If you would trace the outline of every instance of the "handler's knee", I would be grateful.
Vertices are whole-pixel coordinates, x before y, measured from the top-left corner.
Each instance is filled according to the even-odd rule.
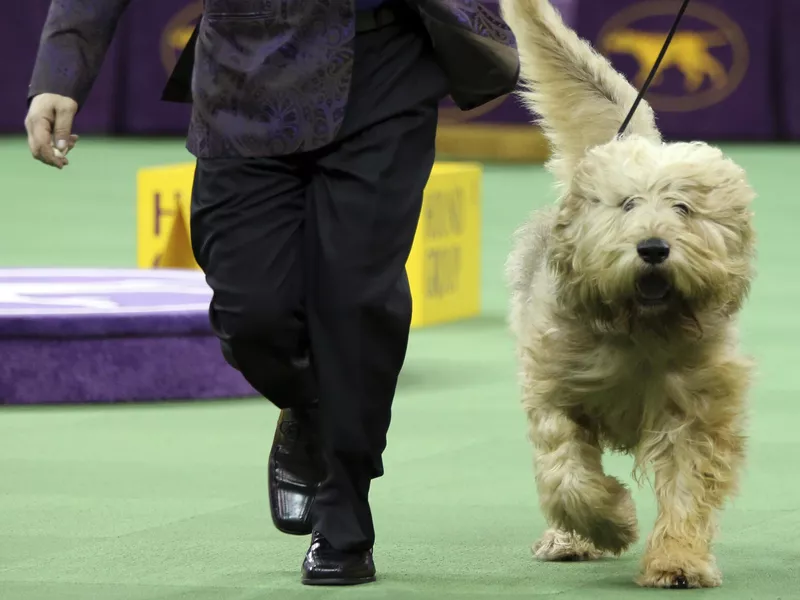
[[[312,400],[316,393],[313,386],[304,318],[299,308],[261,296],[254,296],[241,302],[237,310],[215,306],[212,302],[211,315],[213,327],[220,340],[223,355],[228,363],[239,371],[257,391],[281,408],[287,408]]]

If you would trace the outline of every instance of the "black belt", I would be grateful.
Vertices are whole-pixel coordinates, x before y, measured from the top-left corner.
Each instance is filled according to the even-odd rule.
[[[357,11],[355,17],[355,28],[357,33],[361,33],[381,28],[397,21],[398,17],[397,9],[388,3],[378,7],[377,9],[364,11]]]

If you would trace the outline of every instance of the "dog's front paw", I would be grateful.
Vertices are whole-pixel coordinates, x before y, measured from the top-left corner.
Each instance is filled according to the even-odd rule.
[[[717,567],[713,556],[699,557],[688,555],[681,556],[677,554],[669,556],[661,556],[656,553],[645,557],[643,572],[637,580],[637,584],[643,587],[676,589],[705,588],[719,587],[722,583],[721,573]]]
[[[605,521],[596,521],[592,523],[585,533],[586,537],[593,542],[596,547],[617,556],[622,553],[638,540],[638,528],[635,522],[624,522],[607,520]]]
[[[599,511],[583,525],[586,529],[577,531],[592,542],[598,548],[614,555],[620,555],[639,539],[638,523],[636,518],[635,507],[630,492],[612,478],[607,478],[613,485],[609,484],[609,492],[606,510]]]
[[[559,561],[563,562],[595,560],[603,556],[603,552],[595,547],[592,543],[572,532],[556,529],[548,529],[540,540],[533,545],[532,550],[535,559],[543,561]]]

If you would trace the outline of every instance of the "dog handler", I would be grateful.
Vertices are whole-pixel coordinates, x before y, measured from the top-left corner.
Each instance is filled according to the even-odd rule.
[[[475,108],[514,90],[520,67],[513,37],[504,23],[473,0],[205,0],[203,16],[165,89],[164,100],[193,102],[187,148],[197,158],[191,209],[191,235],[194,254],[213,291],[209,317],[226,360],[281,411],[269,463],[270,505],[275,526],[284,533],[313,536],[302,568],[304,584],[353,584],[375,580],[372,551],[375,535],[368,497],[371,480],[383,474],[382,460],[397,378],[405,357],[411,317],[411,299],[405,268],[420,212],[423,192],[433,164],[438,104],[448,93],[462,110]],[[127,0],[52,0],[30,85],[26,128],[33,157],[61,169],[78,138],[72,132],[73,117],[89,95]]]

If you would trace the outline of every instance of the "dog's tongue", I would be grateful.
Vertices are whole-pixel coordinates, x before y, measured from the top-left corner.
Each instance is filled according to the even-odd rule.
[[[644,299],[651,300],[659,300],[665,297],[669,291],[670,285],[667,279],[658,273],[649,273],[639,277],[637,284],[637,290]]]

